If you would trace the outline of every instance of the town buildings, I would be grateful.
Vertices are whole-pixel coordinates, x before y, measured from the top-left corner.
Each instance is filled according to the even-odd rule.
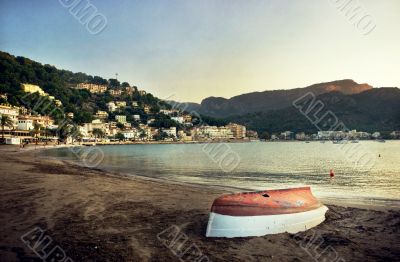
[[[106,85],[101,85],[89,83],[80,83],[74,88],[79,89],[85,89],[89,91],[91,93],[103,93],[108,90]]]

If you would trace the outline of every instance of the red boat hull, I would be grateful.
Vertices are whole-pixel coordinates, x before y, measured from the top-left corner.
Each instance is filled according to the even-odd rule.
[[[222,215],[237,216],[255,216],[270,215],[289,214],[310,211],[321,207],[322,203],[312,195],[310,187],[303,187],[299,188],[270,190],[255,192],[251,192],[223,195],[215,200],[211,208],[211,212]]]

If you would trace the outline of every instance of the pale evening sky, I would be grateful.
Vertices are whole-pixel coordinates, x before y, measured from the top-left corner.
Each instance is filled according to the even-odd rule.
[[[300,87],[319,82],[348,78],[375,86],[400,86],[400,0],[357,0],[363,12],[373,17],[376,27],[369,35],[364,35],[336,7],[333,0],[278,0],[274,1],[234,0],[175,0],[121,1],[91,0],[92,4],[107,18],[107,27],[97,35],[90,34],[58,0],[27,1],[23,0],[0,0],[0,50],[73,71],[113,78],[118,71],[120,81],[127,81],[164,99],[169,97],[174,100],[199,102],[207,96],[221,96],[227,98],[247,92]]]

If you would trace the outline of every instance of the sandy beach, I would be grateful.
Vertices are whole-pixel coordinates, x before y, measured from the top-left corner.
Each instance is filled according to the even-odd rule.
[[[179,247],[170,247],[167,238],[169,232],[179,229],[179,235],[186,239],[181,249],[194,245],[202,255],[201,261],[393,261],[399,261],[400,253],[400,210],[383,210],[363,209],[330,204],[325,222],[311,230],[294,235],[289,233],[257,237],[228,239],[222,238],[210,239],[205,237],[209,209],[214,199],[226,191],[222,189],[181,184],[136,177],[125,177],[94,169],[85,168],[58,160],[43,159],[38,156],[39,150],[23,150],[10,146],[1,146],[0,151],[1,207],[0,224],[0,261],[43,261],[21,240],[22,236],[36,227],[43,229],[65,252],[74,261],[195,261],[187,254],[179,258],[175,252]]]

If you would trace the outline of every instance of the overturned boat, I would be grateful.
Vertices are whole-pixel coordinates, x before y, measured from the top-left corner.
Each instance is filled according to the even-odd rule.
[[[259,236],[286,232],[293,233],[304,231],[317,225],[325,220],[325,213],[329,209],[313,196],[310,187],[300,187],[287,189],[269,190],[257,192],[249,192],[224,195],[216,199],[212,205],[206,233],[206,237],[238,237]]]

